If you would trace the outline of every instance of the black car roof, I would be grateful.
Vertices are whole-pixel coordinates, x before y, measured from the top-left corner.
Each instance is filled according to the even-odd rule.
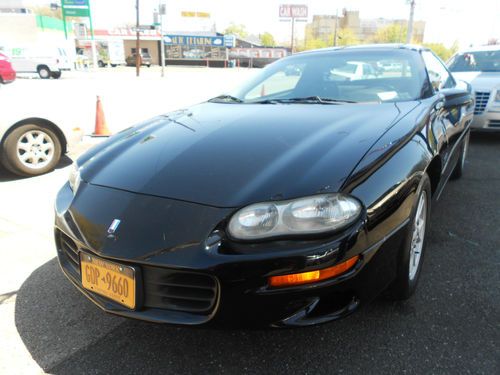
[[[295,55],[310,54],[319,54],[336,51],[343,50],[382,50],[401,49],[405,49],[415,51],[419,51],[428,50],[428,48],[418,45],[395,43],[391,44],[368,44],[348,46],[336,47],[330,47],[319,49],[306,51],[298,53]]]

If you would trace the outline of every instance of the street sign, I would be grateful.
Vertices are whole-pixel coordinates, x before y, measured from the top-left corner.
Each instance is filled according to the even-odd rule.
[[[280,20],[291,20],[291,51],[292,55],[294,52],[295,36],[294,38],[295,21],[306,21],[308,16],[308,9],[307,5],[299,4],[281,4],[279,7],[279,14]]]
[[[93,65],[97,67],[97,51],[95,43],[94,34],[94,29],[92,23],[92,19],[89,0],[61,0],[62,10],[62,15],[64,26],[65,38],[68,39],[67,28],[67,23],[66,19],[69,17],[83,17],[88,18],[90,26],[91,41],[92,55]]]
[[[65,8],[65,17],[89,17],[89,9],[87,8]]]
[[[230,48],[235,47],[236,43],[236,37],[233,35],[224,35],[224,46],[228,48]]]
[[[89,4],[89,0],[62,0],[62,7],[83,7],[87,7],[88,9]]]
[[[300,4],[302,5],[296,4],[281,4],[279,7],[279,16],[283,18],[307,18],[308,16],[308,6],[306,5]]]

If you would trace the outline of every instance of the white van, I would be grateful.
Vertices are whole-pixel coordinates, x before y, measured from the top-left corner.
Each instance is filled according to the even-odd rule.
[[[72,66],[71,62],[64,48],[57,47],[31,46],[29,47],[16,47],[4,49],[11,58],[11,63],[14,69],[18,73],[38,73],[41,79],[48,79],[51,77],[57,79],[61,77],[62,71],[67,71],[71,70]]]

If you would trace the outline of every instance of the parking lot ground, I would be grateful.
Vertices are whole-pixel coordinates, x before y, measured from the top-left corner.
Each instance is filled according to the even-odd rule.
[[[139,78],[135,76],[135,67],[106,68],[93,71],[80,71],[64,72],[60,79],[43,80],[34,75],[24,74],[12,84],[0,86],[0,103],[7,99],[11,102],[16,99],[15,104],[19,108],[29,110],[33,107],[40,108],[42,103],[48,112],[57,113],[56,119],[63,118],[68,128],[79,127],[87,134],[93,133],[95,121],[96,95],[100,96],[109,129],[114,133],[152,117],[188,106],[229,91],[259,70],[246,68],[224,69],[196,67],[179,67],[171,66],[166,69],[164,78],[160,77],[159,67],[143,68]],[[23,116],[23,111],[19,111],[19,116]]]
[[[70,160],[66,158],[54,172],[41,177],[22,179],[0,170],[0,246],[2,257],[0,286],[0,373],[28,374],[46,372],[56,374],[159,373],[322,373],[373,374],[377,373],[498,374],[500,370],[500,294],[499,290],[500,220],[500,134],[473,134],[464,176],[461,180],[449,182],[440,200],[433,208],[427,252],[420,285],[414,297],[405,302],[390,302],[382,296],[361,311],[344,320],[311,328],[276,330],[244,330],[222,331],[166,326],[129,320],[106,314],[82,296],[63,276],[57,263],[52,235],[53,201],[57,190],[67,178]]]

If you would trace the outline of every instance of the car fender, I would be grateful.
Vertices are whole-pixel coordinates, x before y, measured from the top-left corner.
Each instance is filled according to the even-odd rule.
[[[367,214],[366,228],[368,244],[372,245],[383,240],[391,233],[408,223],[415,198],[416,192],[422,176],[427,170],[434,159],[439,157],[439,145],[437,141],[433,142],[428,142],[429,134],[435,133],[432,129],[435,124],[433,111],[427,103],[405,117],[382,136],[363,157],[344,184],[342,190],[360,199],[366,208]],[[441,178],[439,174],[430,178]]]
[[[66,116],[60,115],[56,113],[49,115],[46,110],[34,108],[29,109],[17,110],[15,106],[6,106],[6,109],[2,111],[2,115],[0,119],[0,139],[2,144],[10,132],[17,127],[27,123],[45,124],[51,127],[59,136],[61,140],[63,148],[63,152],[69,152],[81,141],[83,134],[82,127],[77,119],[73,119],[69,120]]]

